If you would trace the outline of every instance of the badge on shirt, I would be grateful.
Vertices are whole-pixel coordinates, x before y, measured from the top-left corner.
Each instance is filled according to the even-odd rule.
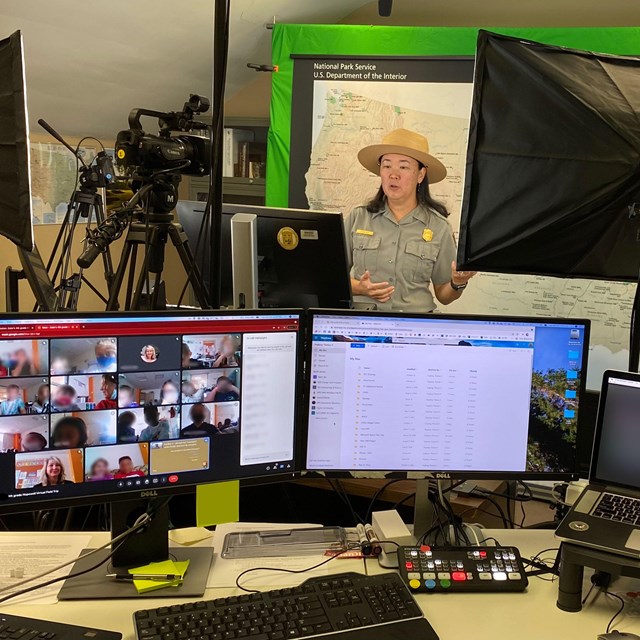
[[[433,232],[430,228],[425,228],[422,233],[422,237],[425,242],[429,242],[432,241],[433,237]]]
[[[359,229],[357,229],[355,234],[369,236],[373,236],[374,234],[374,232],[369,230]]]

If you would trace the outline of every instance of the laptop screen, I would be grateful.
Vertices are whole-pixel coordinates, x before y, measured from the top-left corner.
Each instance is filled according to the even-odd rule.
[[[620,485],[640,490],[640,374],[626,372],[606,371],[604,375],[598,418],[591,471],[591,480],[608,484]]]

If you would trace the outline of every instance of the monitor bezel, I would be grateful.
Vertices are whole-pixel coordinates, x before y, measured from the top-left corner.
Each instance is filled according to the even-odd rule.
[[[7,313],[3,315],[3,320],[76,320],[80,318],[99,318],[110,319],[132,317],[156,317],[164,315],[174,317],[213,316],[224,316],[229,317],[253,315],[260,317],[276,316],[294,314],[298,316],[299,322],[296,344],[297,351],[294,400],[294,465],[291,471],[280,473],[265,473],[233,478],[213,479],[208,482],[199,481],[161,487],[124,491],[116,489],[99,494],[75,496],[64,496],[48,499],[24,499],[14,502],[0,500],[0,516],[67,507],[91,506],[97,503],[109,503],[124,502],[139,499],[152,499],[192,493],[201,485],[240,480],[241,486],[271,483],[292,480],[299,477],[304,467],[303,462],[300,424],[303,416],[302,411],[304,353],[306,320],[304,310],[300,309],[186,309],[179,310],[122,312],[73,312]]]
[[[543,481],[570,480],[578,479],[577,441],[584,418],[582,413],[578,411],[576,446],[576,455],[574,459],[574,470],[565,472],[499,471],[476,471],[435,469],[416,471],[392,469],[363,470],[341,469],[307,469],[307,447],[309,431],[309,410],[311,377],[312,339],[315,316],[386,317],[447,320],[545,323],[550,324],[578,324],[584,326],[584,338],[581,363],[580,390],[580,397],[585,393],[588,355],[590,340],[591,320],[582,318],[536,317],[531,316],[437,313],[417,313],[329,309],[310,309],[307,313],[306,329],[305,370],[306,374],[304,395],[301,401],[304,421],[301,423],[300,444],[302,448],[303,476],[324,474],[328,477],[357,478],[361,479],[386,477],[414,479],[426,478],[439,480],[460,479],[531,480]]]

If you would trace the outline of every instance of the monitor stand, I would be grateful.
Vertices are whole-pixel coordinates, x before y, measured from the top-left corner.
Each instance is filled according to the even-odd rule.
[[[205,591],[213,554],[212,547],[178,548],[169,548],[169,504],[163,504],[157,511],[148,525],[134,534],[118,549],[111,560],[85,574],[66,580],[58,596],[58,600],[73,600],[160,597],[201,597]],[[185,575],[183,584],[177,587],[168,587],[139,595],[131,582],[120,582],[105,576],[110,573],[126,573],[128,569],[167,559],[181,561],[190,560],[189,568]],[[135,523],[138,517],[147,511],[150,503],[146,499],[111,503],[111,538],[115,538]],[[73,574],[89,569],[108,557],[111,552],[109,547],[95,554],[78,560],[69,573]]]

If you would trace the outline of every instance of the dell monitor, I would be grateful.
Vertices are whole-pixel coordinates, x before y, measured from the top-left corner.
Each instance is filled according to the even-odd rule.
[[[192,489],[194,485],[225,480],[293,474],[296,467],[295,417],[301,366],[300,312],[280,310],[243,312],[138,312],[126,314],[19,314],[0,317],[0,514],[110,501],[112,509],[112,534],[117,534],[133,524],[130,515],[150,498],[161,498]],[[130,544],[114,549],[113,566],[139,565],[167,557],[167,531],[156,528],[151,537],[133,535]]]
[[[229,307],[238,306],[234,298],[233,281],[238,272],[256,271],[257,296],[260,308],[315,307],[348,309],[351,305],[350,270],[342,215],[337,213],[303,210],[223,204],[221,237],[221,305]],[[205,203],[192,201],[180,201],[176,208],[178,219],[187,234],[190,246],[203,273],[208,273],[204,267],[208,258],[208,250],[199,239],[206,236],[203,224]],[[236,214],[248,214],[255,217],[255,248],[232,251],[232,220]]]
[[[312,471],[355,471],[362,473],[377,471],[416,472],[434,478],[570,478],[575,475],[576,439],[579,428],[579,409],[584,393],[590,324],[588,320],[486,316],[425,315],[313,310],[308,320],[308,377],[306,469]]]

